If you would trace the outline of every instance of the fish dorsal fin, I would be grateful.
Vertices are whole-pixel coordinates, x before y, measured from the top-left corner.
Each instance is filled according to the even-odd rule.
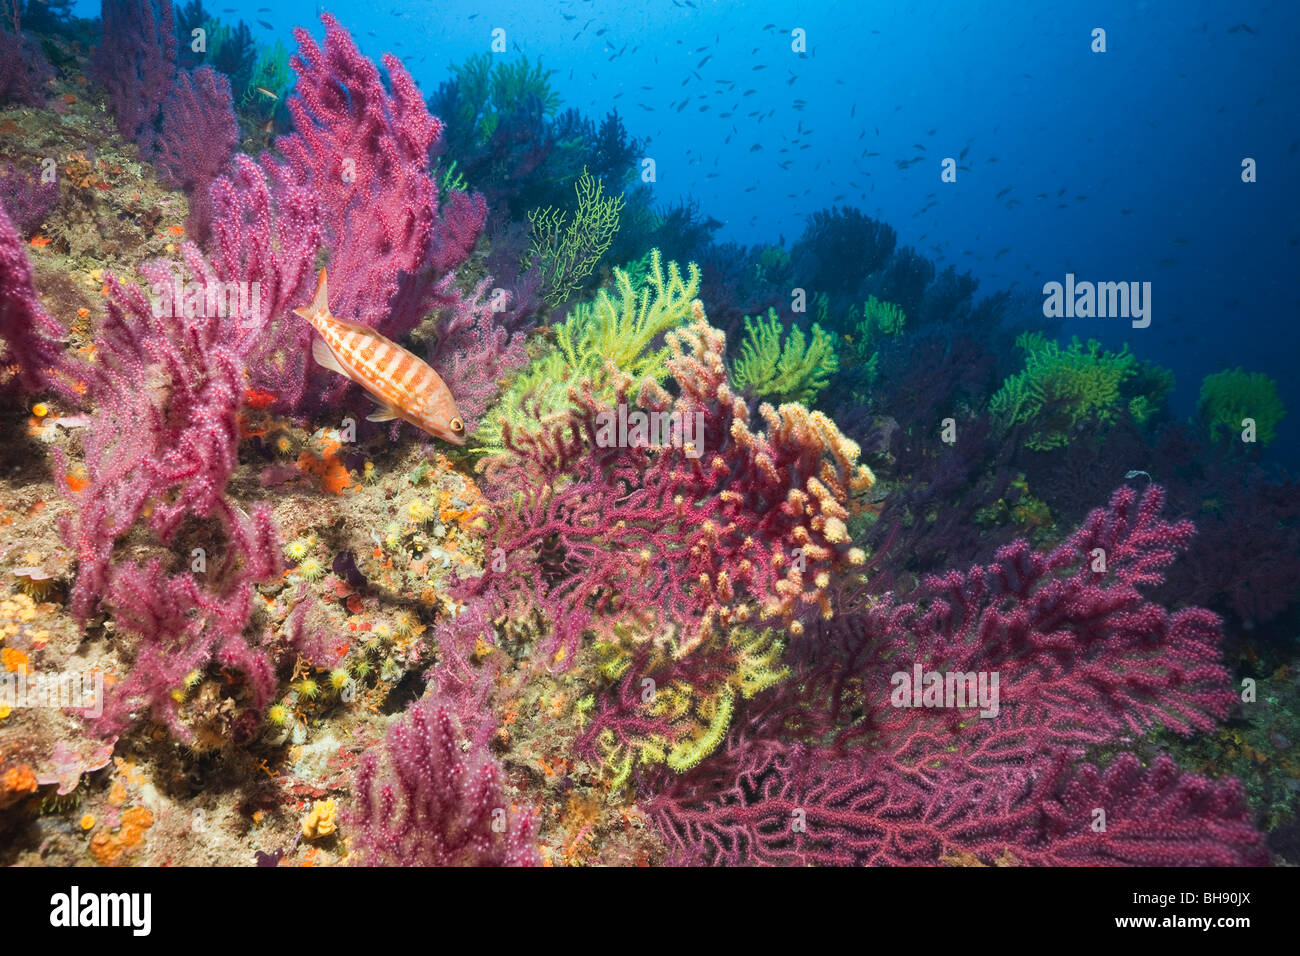
[[[372,422],[385,422],[393,420],[399,417],[396,411],[391,407],[387,405],[382,405],[366,416],[366,420]]]
[[[341,365],[338,359],[323,338],[315,338],[312,343],[312,355],[316,363],[324,368],[346,376],[348,374]]]
[[[295,314],[309,321],[317,314],[329,315],[327,278],[326,269],[322,268],[319,273],[317,285],[312,302],[306,307],[293,310]]]

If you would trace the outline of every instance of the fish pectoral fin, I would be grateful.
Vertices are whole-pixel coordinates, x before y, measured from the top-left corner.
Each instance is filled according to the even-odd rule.
[[[366,420],[372,422],[385,422],[393,420],[399,417],[397,413],[392,407],[386,405],[382,405],[366,416]]]
[[[324,340],[320,338],[315,338],[312,344],[312,355],[317,364],[325,368],[346,376],[347,374],[332,351]]]

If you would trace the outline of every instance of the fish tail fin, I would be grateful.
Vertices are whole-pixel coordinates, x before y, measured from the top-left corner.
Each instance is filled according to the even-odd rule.
[[[310,321],[313,315],[323,312],[329,315],[328,300],[328,293],[326,269],[321,267],[318,277],[318,281],[312,302],[306,307],[293,310],[295,314]]]

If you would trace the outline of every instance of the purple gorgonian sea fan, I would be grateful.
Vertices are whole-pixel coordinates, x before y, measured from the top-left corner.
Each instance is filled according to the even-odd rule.
[[[628,377],[617,378],[613,404],[596,397],[586,383],[570,392],[571,411],[525,432],[503,429],[505,453],[487,461],[484,484],[495,505],[485,574],[464,584],[471,595],[492,594],[500,613],[522,614],[535,607],[544,610],[552,628],[549,651],[557,662],[571,661],[588,629],[610,630],[637,617],[646,641],[673,648],[673,657],[683,658],[716,632],[745,622],[783,624],[798,633],[806,609],[832,614],[829,585],[832,572],[861,564],[865,555],[852,545],[847,527],[853,497],[874,482],[869,469],[857,463],[858,450],[827,417],[796,404],[759,406],[764,428],[752,427],[748,405],[729,387],[724,359],[725,336],[708,325],[697,299],[691,325],[668,333],[667,367],[678,388],[676,398],[648,380],[633,400]],[[610,441],[607,432],[619,406],[631,406],[679,424],[681,441],[662,443]]]
[[[78,510],[64,520],[61,532],[79,561],[70,601],[71,613],[84,622],[101,609],[111,614],[119,632],[134,643],[128,674],[113,687],[101,723],[107,733],[120,731],[144,708],[185,740],[190,732],[179,722],[172,694],[189,674],[213,660],[243,673],[254,707],[264,706],[276,685],[269,656],[245,638],[257,584],[274,580],[281,567],[276,528],[265,505],[246,515],[226,494],[226,486],[237,465],[238,415],[244,392],[242,363],[225,339],[224,320],[213,311],[159,310],[142,289],[109,276],[106,313],[96,337],[94,357],[82,370],[94,416],[82,435],[89,485],[76,492],[60,477],[61,489]],[[166,263],[150,263],[140,270],[154,288],[171,286],[176,276]],[[63,456],[56,452],[56,475],[67,474]],[[216,282],[211,273],[194,276],[204,286]],[[122,553],[130,538],[136,557]]]
[[[1193,535],[1191,523],[1162,520],[1163,490],[1153,485],[1142,495],[1123,487],[1064,543],[1044,554],[1019,541],[1000,550],[991,564],[928,578],[902,602],[889,593],[872,595],[830,622],[819,622],[789,648],[790,679],[740,713],[718,753],[689,774],[648,781],[643,804],[679,862],[737,865],[1236,865],[1266,862],[1268,853],[1253,825],[1240,782],[1183,774],[1166,755],[1145,766],[1135,755],[1121,752],[1102,767],[1089,762],[1161,725],[1182,734],[1211,730],[1236,703],[1220,658],[1218,617],[1198,607],[1170,612],[1146,597]],[[996,699],[948,707],[949,675],[999,675]],[[933,697],[899,702],[899,687],[911,681],[915,670],[942,676]]]
[[[64,329],[42,306],[36,292],[32,267],[25,250],[22,236],[4,208],[0,205],[0,390],[38,391],[50,387],[66,400],[80,405],[84,386],[77,369],[66,358],[63,345]]]
[[[172,0],[104,0],[102,7],[102,35],[92,57],[92,76],[106,90],[110,109],[121,135],[147,151],[153,146],[160,109],[171,91],[176,73],[177,41]]]
[[[450,709],[431,695],[415,702],[388,728],[382,757],[371,751],[364,756],[354,784],[355,804],[346,818],[353,831],[350,839],[361,864],[395,866],[530,866],[538,864],[533,815],[512,806],[500,783],[501,770],[482,743],[462,745],[463,739]]]
[[[282,160],[265,153],[257,163],[239,157],[230,176],[219,178],[212,186],[213,238],[205,249],[220,280],[259,284],[262,289],[256,346],[248,353],[249,381],[276,394],[279,411],[308,413],[356,395],[357,385],[315,367],[310,360],[311,327],[291,312],[309,302],[319,260],[328,268],[331,312],[340,319],[367,326],[398,342],[433,310],[443,310],[467,353],[456,363],[457,371],[515,367],[521,340],[513,334],[499,336],[490,327],[474,334],[456,316],[462,311],[491,320],[497,315],[465,302],[454,286],[454,270],[467,258],[483,228],[486,208],[481,196],[455,191],[443,195],[429,169],[429,155],[442,133],[442,123],[429,113],[412,78],[397,58],[384,55],[387,86],[376,64],[361,54],[348,32],[331,16],[324,13],[325,39],[319,46],[303,28],[294,30],[299,49],[290,62],[298,78],[287,104],[295,129],[274,142]],[[472,396],[484,391],[480,384],[448,382],[454,394]],[[439,361],[444,367],[454,359],[441,345]]]

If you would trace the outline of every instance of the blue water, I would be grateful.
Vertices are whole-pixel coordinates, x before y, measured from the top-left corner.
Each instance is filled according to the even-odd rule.
[[[1043,283],[1074,273],[1080,280],[1152,282],[1152,322],[1142,330],[1121,319],[1069,319],[1061,334],[1130,343],[1134,353],[1175,370],[1175,411],[1189,415],[1203,374],[1238,365],[1277,378],[1292,412],[1283,423],[1273,455],[1300,464],[1300,390],[1291,369],[1300,344],[1296,282],[1300,274],[1300,67],[1300,4],[1290,2],[1223,3],[1191,0],[1087,3],[1008,0],[976,2],[731,2],[656,0],[645,3],[517,0],[375,3],[350,1],[328,4],[369,56],[391,51],[403,57],[426,94],[446,78],[448,66],[490,49],[493,29],[504,29],[511,56],[541,57],[563,102],[597,118],[616,106],[657,167],[656,192],[665,205],[690,197],[723,225],[716,238],[751,244],[795,241],[810,213],[838,203],[856,206],[896,228],[900,242],[980,279],[982,293],[1008,288],[1026,293],[1025,309],[1040,307]],[[226,20],[245,19],[260,42],[291,41],[289,30],[300,23],[321,36],[315,2],[217,2],[208,9]],[[940,161],[965,151],[955,184],[940,182]],[[1241,162],[1256,160],[1258,182],[1241,182]],[[1092,30],[1106,30],[1106,53],[1091,52]],[[806,31],[806,54],[791,51],[793,29]],[[78,13],[93,16],[98,3],[77,0]]]

